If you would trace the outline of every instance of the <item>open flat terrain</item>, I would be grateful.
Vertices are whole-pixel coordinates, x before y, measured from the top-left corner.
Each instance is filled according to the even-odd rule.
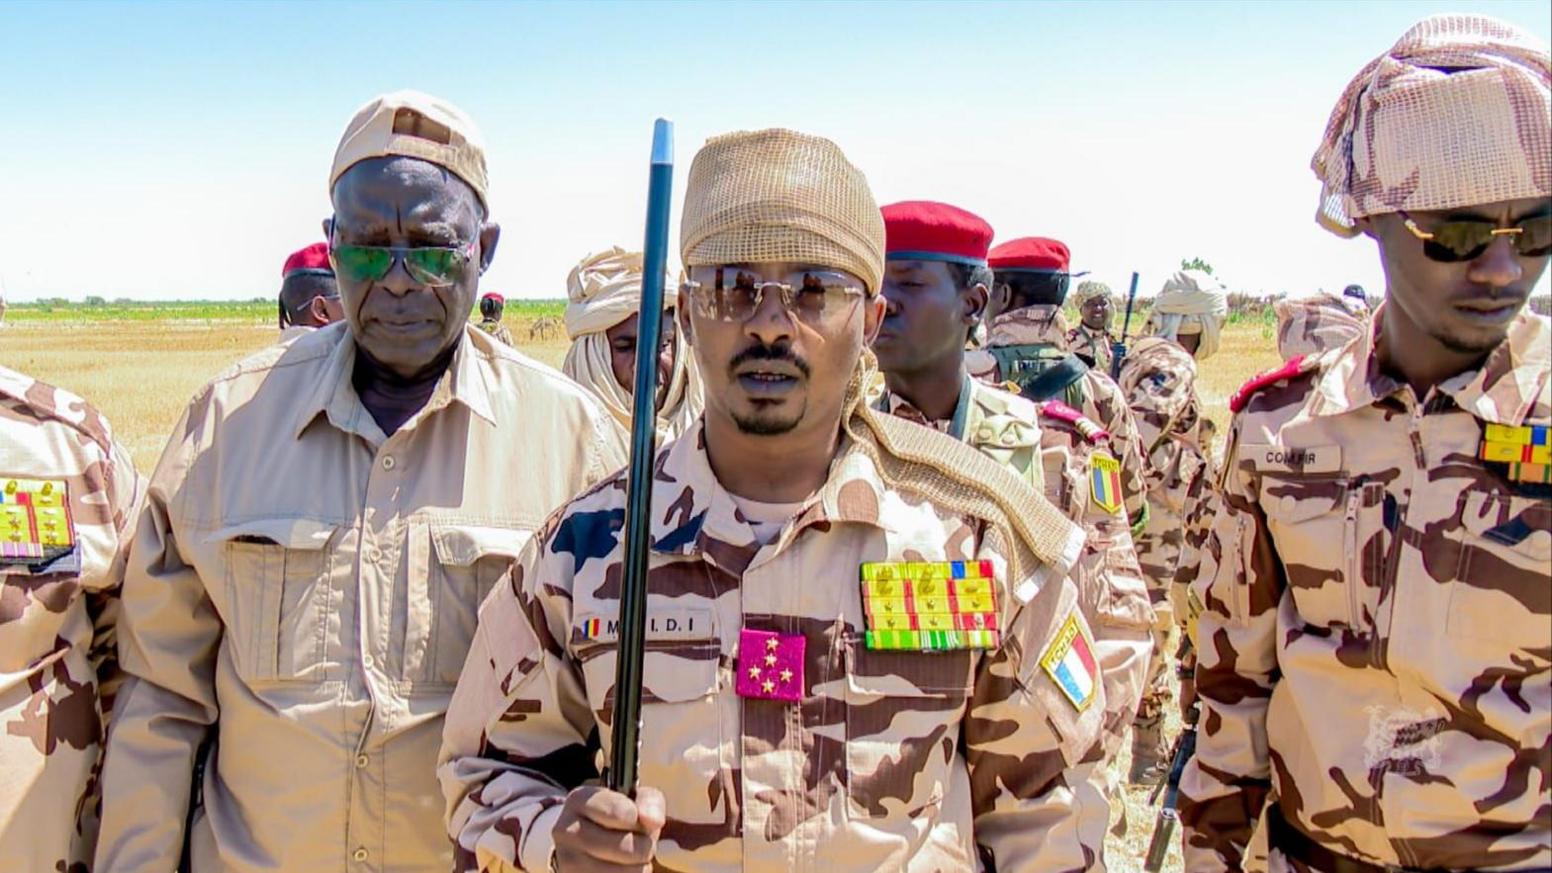
[[[141,469],[149,475],[173,426],[191,395],[206,381],[237,360],[272,343],[277,338],[272,303],[166,305],[162,306],[12,307],[0,332],[0,363],[86,397],[105,414]],[[1220,352],[1202,367],[1198,389],[1222,436],[1227,429],[1227,398],[1251,375],[1279,364],[1272,325],[1258,316],[1226,327]],[[536,320],[560,315],[559,302],[521,302],[509,304],[506,321],[523,352],[558,368],[567,348],[564,331],[557,326],[545,335],[529,336]],[[1108,854],[1112,871],[1140,871],[1154,820],[1154,809],[1147,807],[1147,790],[1128,790],[1126,804],[1130,828],[1125,838],[1112,838]],[[1181,868],[1178,839],[1165,869],[1177,873]],[[1118,765],[1123,774],[1128,763],[1124,754]]]

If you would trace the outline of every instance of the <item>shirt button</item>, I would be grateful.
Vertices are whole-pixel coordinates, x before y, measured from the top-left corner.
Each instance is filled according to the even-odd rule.
[[[369,653],[363,657],[363,665],[368,669],[372,669],[375,664],[374,658]]]
[[[354,761],[357,768],[365,768],[369,763],[369,757],[365,754],[359,754]]]
[[[353,859],[358,862],[364,862],[368,857],[368,851],[364,848],[357,848],[352,855]]]
[[[1291,514],[1297,506],[1298,499],[1291,495],[1284,495],[1281,499],[1281,508],[1283,512]]]
[[[382,467],[385,470],[391,471],[395,468],[396,464],[394,457],[390,455],[391,456],[384,456],[381,461]]]
[[[364,553],[364,557],[367,562],[374,564],[378,562],[381,556],[379,550],[374,547],[368,547]]]

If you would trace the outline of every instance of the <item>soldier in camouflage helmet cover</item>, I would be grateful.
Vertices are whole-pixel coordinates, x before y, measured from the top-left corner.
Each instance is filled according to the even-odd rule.
[[[1072,292],[1071,303],[1078,310],[1079,323],[1070,329],[1066,336],[1068,350],[1082,358],[1089,366],[1106,374],[1110,373],[1113,359],[1113,345],[1119,338],[1109,329],[1114,310],[1114,294],[1107,284],[1095,281],[1084,281]]]
[[[875,408],[940,430],[975,447],[1028,481],[1072,520],[1084,526],[1088,540],[1074,575],[1094,634],[1107,697],[1105,753],[1086,773],[1083,834],[1096,858],[1091,870],[1106,869],[1103,841],[1112,797],[1117,795],[1110,766],[1139,701],[1151,646],[1152,613],[1133,547],[1120,492],[1120,465],[1102,428],[1058,400],[1037,404],[969,377],[964,362],[965,339],[985,308],[992,276],[985,260],[993,228],[978,216],[944,203],[909,201],[883,207],[887,237],[885,284],[886,315],[873,347],[888,383]]]
[[[100,811],[100,760],[107,720],[120,679],[115,648],[119,593],[128,538],[143,491],[143,482],[100,414],[79,397],[0,367],[0,678],[0,870],[85,872],[92,857]]]
[[[1196,754],[1182,785],[1186,869],[1206,873],[1244,869],[1302,873],[1552,869],[1552,581],[1552,493],[1547,436],[1552,420],[1552,334],[1547,319],[1522,310],[1552,251],[1552,120],[1549,116],[1552,71],[1546,45],[1510,25],[1477,16],[1441,16],[1422,21],[1358,75],[1337,105],[1314,165],[1324,181],[1321,222],[1345,235],[1362,233],[1376,243],[1387,282],[1385,299],[1357,340],[1256,378],[1236,395],[1225,463],[1224,508],[1213,526],[1193,592],[1201,603],[1197,684],[1204,710]],[[1248,849],[1258,816],[1268,857]]]
[[[1073,870],[1089,864],[1074,791],[1080,766],[1097,756],[1105,703],[1088,624],[1068,574],[1083,548],[1083,533],[1006,469],[954,439],[870,409],[862,392],[874,373],[865,345],[882,321],[883,224],[865,180],[831,142],[788,130],[714,137],[699,152],[689,172],[680,247],[688,278],[679,294],[678,322],[701,366],[707,406],[699,424],[659,452],[653,498],[638,797],[633,800],[595,785],[611,740],[625,496],[623,474],[576,498],[553,517],[483,607],[477,639],[451,706],[440,769],[460,869],[775,871]]]

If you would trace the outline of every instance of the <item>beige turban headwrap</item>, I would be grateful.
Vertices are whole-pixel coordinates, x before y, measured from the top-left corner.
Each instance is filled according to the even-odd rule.
[[[614,247],[587,257],[572,270],[568,278],[568,303],[564,316],[567,333],[573,341],[561,368],[569,377],[591,390],[621,426],[630,429],[633,404],[631,393],[620,385],[613,374],[610,345],[605,332],[640,311],[643,255]],[[702,407],[702,394],[697,370],[683,340],[676,333],[674,364],[663,408],[659,412],[659,440],[672,439],[685,431],[697,419]],[[672,309],[676,295],[664,293],[665,309]]]
[[[1106,283],[1095,281],[1084,281],[1079,284],[1070,296],[1072,304],[1080,309],[1088,300],[1100,297],[1108,298],[1114,301],[1114,296],[1110,287]]]
[[[1356,235],[1356,218],[1402,210],[1441,210],[1552,195],[1552,67],[1546,44],[1512,25],[1482,16],[1445,15],[1428,18],[1410,28],[1392,48],[1358,73],[1336,104],[1311,166],[1323,185],[1317,221],[1341,237]]]
[[[1214,354],[1219,346],[1221,328],[1227,316],[1227,292],[1211,275],[1201,270],[1190,269],[1177,272],[1166,282],[1154,301],[1150,319],[1151,333],[1174,341],[1181,334],[1201,333],[1201,339],[1194,358],[1201,361]]]
[[[1297,355],[1314,355],[1331,348],[1340,347],[1361,334],[1369,323],[1367,318],[1355,314],[1352,307],[1344,299],[1324,293],[1305,298],[1277,300],[1273,305],[1278,323],[1278,349],[1285,361]]]
[[[864,176],[831,141],[779,128],[753,132],[738,132],[712,138],[699,150],[690,168],[681,225],[681,259],[685,267],[745,263],[795,262],[846,270],[863,280],[870,296],[880,291],[884,257],[885,230],[882,216]]]

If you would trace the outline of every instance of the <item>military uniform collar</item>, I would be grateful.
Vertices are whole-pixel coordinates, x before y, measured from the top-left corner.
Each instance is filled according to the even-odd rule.
[[[957,440],[963,441],[974,389],[974,381],[962,367],[960,391],[945,433]],[[936,427],[936,422],[931,422],[908,400],[886,388],[873,408],[879,412],[886,414],[894,414],[911,421],[928,426]]]
[[[730,494],[718,482],[710,466],[704,442],[704,419],[662,449],[654,477],[651,546],[657,553],[704,557],[739,573],[760,547],[750,527],[740,518]],[[871,459],[843,436],[825,483],[804,505],[795,521],[773,545],[781,548],[802,529],[820,523],[851,522],[889,529],[880,512],[886,490]]]
[[[1505,340],[1490,352],[1480,367],[1462,372],[1438,384],[1436,391],[1449,396],[1457,406],[1485,422],[1518,426],[1539,398],[1544,400],[1549,390],[1549,348],[1552,338],[1546,319],[1524,311],[1513,322]],[[1405,384],[1381,371],[1377,349],[1381,320],[1389,305],[1383,302],[1376,310],[1369,330],[1332,355],[1319,378],[1316,415],[1332,415],[1371,405],[1404,390]]]
[[[297,439],[320,414],[325,415],[333,426],[343,431],[357,434],[374,443],[381,443],[385,437],[361,402],[351,382],[356,350],[356,345],[347,325],[325,328],[315,333],[328,335],[333,347],[327,352],[313,390],[299,405],[293,432]],[[462,404],[478,417],[494,426],[495,421],[490,402],[490,379],[484,369],[488,366],[470,327],[465,327],[460,337],[447,371],[439,381],[426,405],[410,422],[418,421],[454,402]]]

